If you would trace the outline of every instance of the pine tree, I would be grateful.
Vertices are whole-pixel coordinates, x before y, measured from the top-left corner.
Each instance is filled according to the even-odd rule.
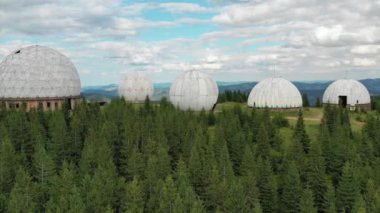
[[[204,201],[205,199],[205,205],[207,209],[214,211],[219,207],[221,207],[222,203],[225,199],[225,195],[226,187],[224,187],[228,185],[222,185],[224,184],[220,181],[220,177],[218,169],[214,167],[211,171],[209,177],[207,178],[207,182],[208,184],[205,190]]]
[[[136,146],[132,151],[132,152],[129,156],[128,160],[127,161],[127,167],[123,169],[126,170],[123,172],[126,172],[127,178],[129,180],[133,179],[133,177],[141,177],[143,173],[144,167],[144,161],[142,153],[139,152]]]
[[[82,183],[82,187],[81,191],[83,196],[86,207],[86,212],[102,212],[106,211],[107,207],[110,206],[112,207],[116,203],[117,197],[116,199],[118,189],[117,189],[120,180],[117,177],[116,170],[113,164],[112,160],[108,162],[109,165],[104,167],[102,166],[96,169],[93,175],[88,174],[83,178]]]
[[[48,185],[49,184],[52,177],[55,173],[55,167],[54,163],[52,159],[48,154],[42,144],[36,146],[36,151],[33,157],[34,177],[41,185],[42,186]]]
[[[332,183],[332,181],[327,181],[326,199],[326,208],[325,212],[328,213],[336,213],[336,204],[335,189]]]
[[[363,195],[367,212],[375,212],[376,210],[376,209],[380,208],[380,206],[377,206],[376,200],[378,199],[380,202],[380,195],[376,190],[376,186],[373,180],[371,179],[370,178],[367,182],[366,187],[365,194]]]
[[[241,182],[236,179],[231,183],[227,193],[227,197],[225,203],[225,212],[237,213],[244,212],[248,212],[249,210],[247,199],[247,198],[244,193],[243,184],[242,186]]]
[[[315,208],[313,200],[314,200],[312,192],[309,188],[307,188],[304,190],[303,191],[300,202],[300,212],[303,213],[317,213],[317,208]]]
[[[50,190],[50,194],[49,199],[46,206],[46,212],[71,212],[69,213],[85,212],[85,207],[82,196],[80,193],[79,189],[76,185],[73,165],[70,165],[65,162],[63,162],[61,171],[59,176],[54,177],[52,182],[52,186]]]
[[[306,153],[308,153],[310,148],[310,141],[309,137],[306,132],[303,118],[303,114],[301,110],[300,110],[298,114],[298,119],[295,128],[294,133],[294,137],[297,143],[298,143],[302,144],[303,150]]]
[[[125,194],[124,197],[122,204],[122,211],[125,212],[136,213],[140,213],[144,212],[144,201],[145,197],[143,189],[140,182],[137,177],[134,177],[132,182],[126,184]]]
[[[51,140],[49,144],[47,146],[48,150],[53,154],[52,156],[55,162],[56,166],[60,166],[63,161],[64,160],[69,157],[69,149],[68,145],[69,141],[67,125],[65,121],[65,118],[63,113],[59,112],[55,112],[50,123],[50,128]]]
[[[21,168],[17,171],[16,176],[15,183],[11,191],[9,199],[8,208],[7,207],[8,212],[13,212],[17,213],[22,212],[34,212],[36,207],[35,196],[34,198],[35,192],[35,188],[31,180],[31,178],[24,169]]]
[[[36,188],[36,200],[38,200],[38,204],[40,204],[38,207],[39,211],[43,211],[43,205],[40,205],[46,203],[48,199],[48,191],[51,184],[51,180],[52,178],[55,174],[55,164],[53,160],[48,154],[42,144],[38,144],[40,145],[36,145],[36,151],[33,156],[33,178],[37,181]]]
[[[12,145],[10,141],[6,135],[2,135],[2,140],[0,143],[0,191],[4,193],[9,193],[14,179],[15,174],[16,162],[16,154]]]
[[[83,148],[79,165],[80,165],[80,170],[82,175],[89,174],[93,174],[99,166],[106,167],[111,161],[113,165],[113,157],[112,150],[109,144],[105,140],[105,139],[101,133],[94,130],[91,130],[88,137],[86,138],[84,148]]]
[[[263,211],[259,202],[256,202],[253,209],[252,210],[253,213],[262,213]]]
[[[303,107],[309,107],[310,105],[308,97],[306,93],[305,93],[302,95]]]
[[[188,170],[184,162],[180,159],[177,166],[176,177],[176,185],[178,189],[178,192],[183,202],[185,212],[190,212],[192,208],[193,209],[198,208],[198,207],[203,209],[203,207],[199,202],[195,193],[190,183],[189,177]]]
[[[248,145],[246,145],[244,149],[244,153],[241,165],[240,170],[241,175],[246,176],[252,176],[256,174],[256,163],[253,152],[250,146]]]
[[[171,176],[168,176],[165,181],[165,182],[162,187],[159,204],[158,212],[166,213],[183,212],[183,206],[182,201],[177,191],[177,189]]]
[[[260,196],[259,194],[261,209],[262,207],[263,212],[268,213],[266,212],[271,212],[275,209],[274,206],[274,195],[275,191],[274,191],[270,181],[272,174],[272,172],[271,167],[268,160],[259,159],[258,163],[259,167],[259,172],[260,176],[258,178],[257,183],[257,187],[259,190]]]
[[[206,211],[200,200],[197,200],[193,202],[191,209],[189,212],[192,213],[205,213]]]
[[[260,128],[259,133],[258,131],[257,141],[256,156],[265,159],[269,159],[270,151],[270,145],[267,131],[264,125],[261,125]]]
[[[284,179],[282,197],[282,202],[284,206],[283,211],[286,212],[299,212],[300,206],[300,196],[301,192],[300,179],[298,171],[296,166],[294,162],[293,161],[289,163],[286,174],[285,173]]]
[[[320,108],[318,107],[322,107],[321,101],[319,96],[318,98],[317,96],[315,107]]]
[[[218,161],[219,172],[222,178],[222,181],[225,183],[234,177],[234,173],[232,167],[232,163],[231,163],[228,151],[227,146],[225,143],[222,149]]]
[[[16,167],[16,154],[12,145],[10,141],[6,135],[5,134],[4,130],[2,128],[2,135],[1,133],[2,141],[0,141],[0,212],[5,212],[5,208],[7,204],[8,199],[12,186],[14,179]]]
[[[316,205],[319,211],[325,211],[328,207],[327,194],[326,196],[327,190],[327,176],[325,172],[326,169],[324,157],[322,155],[322,151],[319,143],[312,143],[307,167],[307,181],[309,186],[313,193],[315,200]]]
[[[356,201],[355,199],[355,204],[354,204],[352,212],[359,213],[367,213],[366,206],[366,204],[362,196],[359,194],[357,197]]]
[[[339,209],[346,211],[351,211],[354,205],[356,199],[358,195],[358,189],[357,184],[352,166],[347,162],[344,167],[343,169],[343,173],[337,189],[337,202]]]

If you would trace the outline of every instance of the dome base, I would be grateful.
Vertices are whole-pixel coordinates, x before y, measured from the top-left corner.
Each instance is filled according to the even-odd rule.
[[[53,111],[62,109],[62,108],[67,100],[69,104],[71,109],[73,109],[76,105],[82,101],[82,97],[80,96],[74,96],[76,97],[54,98],[37,98],[33,99],[25,98],[15,99],[17,98],[8,99],[4,98],[0,99],[1,105],[7,109],[18,109],[25,108],[26,111],[30,111],[32,109],[37,109],[38,107],[42,107],[43,111]]]
[[[303,109],[303,107],[299,107],[283,108],[278,108],[262,107],[253,107],[249,106],[249,108],[261,110],[268,109],[269,111],[278,112],[285,112],[294,111],[298,111]]]
[[[347,106],[342,108],[346,108],[352,111],[357,110],[355,109],[362,110],[367,110],[365,111],[371,110],[371,104],[369,103],[365,104],[361,104],[349,105],[345,105]],[[323,103],[323,106],[325,106],[329,105],[334,107],[338,107],[342,105],[338,104],[324,103]]]

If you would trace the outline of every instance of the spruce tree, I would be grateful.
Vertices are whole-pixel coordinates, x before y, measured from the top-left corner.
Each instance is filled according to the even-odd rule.
[[[327,176],[325,172],[326,168],[325,164],[325,160],[322,154],[320,143],[312,143],[309,157],[307,167],[307,181],[309,186],[313,193],[316,205],[319,211],[326,211],[328,207],[327,194]]]
[[[32,183],[30,175],[22,168],[21,168],[17,170],[15,182],[10,194],[9,201],[7,209],[8,212],[16,213],[23,212],[34,212],[36,208],[35,193],[35,188],[33,183]]]
[[[319,108],[320,107],[322,106],[321,102],[320,97],[317,97],[315,107]]]
[[[2,141],[0,141],[0,212],[5,212],[5,207],[6,207],[10,191],[14,180],[15,172],[17,164],[16,160],[16,154],[12,145],[10,141],[6,135],[1,135],[2,139]]]
[[[50,122],[50,128],[51,140],[49,144],[48,142],[47,148],[52,155],[51,157],[54,159],[56,166],[60,166],[65,159],[69,157],[69,141],[67,125],[65,121],[64,114],[60,112],[55,112],[52,117],[51,121]]]
[[[314,200],[312,192],[309,188],[305,188],[307,189],[304,189],[302,195],[301,194],[300,207],[300,213],[317,213],[317,209],[314,205]]]
[[[296,165],[293,161],[289,163],[286,173],[284,176],[282,192],[282,196],[283,210],[285,212],[299,212],[300,206],[300,199],[301,189],[299,173],[297,169]]]
[[[225,183],[229,180],[230,180],[234,177],[234,173],[232,168],[232,164],[228,153],[227,145],[225,143],[222,149],[218,161],[219,172],[221,176],[223,182]]]
[[[168,176],[165,181],[165,182],[162,187],[160,197],[159,203],[158,212],[167,213],[183,212],[183,206],[182,201],[177,191],[177,189],[171,176]]]
[[[354,205],[356,199],[358,195],[358,186],[356,181],[354,172],[352,166],[347,162],[344,167],[343,169],[343,173],[340,180],[339,185],[337,189],[337,202],[339,210],[347,211],[351,211]]]
[[[366,206],[366,204],[362,196],[362,195],[359,194],[356,199],[354,204],[352,212],[359,213],[367,213]]]
[[[272,170],[269,161],[264,159],[259,159],[258,163],[259,167],[259,172],[260,176],[258,178],[257,183],[257,187],[259,190],[260,196],[259,194],[260,204],[262,209],[265,213],[274,211],[274,195],[275,191],[272,186],[271,182],[272,176]]]
[[[65,162],[63,162],[61,171],[59,175],[53,178],[52,185],[51,189],[49,193],[49,200],[46,206],[46,212],[68,212],[72,213],[81,212],[85,212],[85,207],[82,196],[80,193],[79,189],[76,185],[76,181],[74,171],[74,165],[70,165]]]
[[[2,139],[0,142],[0,191],[6,194],[10,192],[14,178],[16,170],[17,162],[17,157],[12,144],[11,143],[9,139],[6,135],[1,135]]]
[[[205,190],[205,192],[203,196],[205,201],[205,205],[208,210],[215,211],[218,207],[220,208],[222,204],[222,203],[225,199],[225,195],[226,189],[228,185],[224,185],[223,182],[220,181],[220,177],[218,169],[215,167],[213,167],[208,178],[207,177],[207,182],[208,184]]]
[[[178,192],[183,202],[185,212],[189,212],[196,207],[197,209],[199,206],[199,201],[190,183],[189,177],[188,170],[184,162],[181,158],[178,162],[176,174],[176,185],[178,189]],[[200,203],[201,207],[202,209],[204,207]]]
[[[246,145],[244,149],[244,153],[242,161],[240,168],[240,174],[244,176],[254,176],[256,173],[256,167],[257,169],[256,161],[254,157],[253,150],[252,152],[251,146],[247,145]]]
[[[122,202],[122,212],[135,213],[140,213],[144,212],[144,205],[145,197],[143,189],[140,182],[137,177],[134,177],[132,181],[132,182],[127,183],[125,189],[125,193],[124,198]]]
[[[256,156],[265,159],[269,159],[270,151],[270,145],[267,131],[264,125],[261,125],[260,128],[257,138],[256,152]]]
[[[295,128],[294,133],[294,137],[297,143],[298,143],[302,144],[303,150],[306,153],[308,153],[310,148],[310,140],[308,135],[306,132],[303,118],[303,114],[301,110],[300,110],[298,114],[298,119]]]
[[[309,107],[310,105],[308,97],[306,93],[302,94],[302,97],[303,107]]]
[[[230,185],[228,190],[227,192],[227,196],[225,202],[225,206],[224,208],[226,212],[237,213],[244,212],[248,212],[249,208],[247,198],[244,193],[244,189],[242,184],[239,180],[235,178]]]
[[[48,154],[42,144],[38,144],[40,145],[36,145],[36,151],[33,156],[33,178],[37,181],[36,188],[36,201],[37,199],[39,205],[38,208],[39,211],[43,211],[44,206],[42,205],[47,202],[48,198],[48,191],[51,185],[52,179],[52,178],[55,174],[55,164],[53,160]]]
[[[140,153],[136,146],[132,151],[132,152],[129,156],[128,160],[127,161],[127,167],[125,168],[124,169],[126,173],[126,176],[128,180],[132,180],[134,176],[135,177],[141,177],[143,173],[144,167],[144,161],[142,153]]]
[[[53,160],[46,151],[46,150],[43,145],[44,144],[40,144],[36,146],[36,151],[33,157],[33,165],[34,171],[33,175],[34,177],[38,182],[41,186],[45,186],[49,184],[50,184],[51,179],[55,173],[55,165]]]
[[[332,181],[328,180],[327,182],[326,199],[326,208],[325,212],[328,213],[333,213],[337,212],[336,209],[336,202],[335,189],[332,183]]]

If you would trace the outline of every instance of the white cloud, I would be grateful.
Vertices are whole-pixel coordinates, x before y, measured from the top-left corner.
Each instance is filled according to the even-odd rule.
[[[373,66],[377,64],[377,62],[375,60],[367,58],[354,58],[353,61],[353,65],[358,66],[364,67]]]
[[[380,46],[378,45],[360,45],[358,46],[354,46],[350,51],[351,53],[358,54],[376,54],[380,52]]]
[[[329,1],[311,0],[263,0],[219,1],[212,6],[203,6],[193,3],[161,3],[144,1],[126,5],[120,0],[0,0],[0,35],[10,37],[22,38],[26,35],[35,38],[43,44],[55,39],[58,43],[48,44],[68,55],[80,67],[79,71],[84,75],[88,70],[97,69],[99,77],[104,70],[121,69],[138,70],[170,76],[189,69],[201,69],[230,80],[231,76],[236,79],[256,80],[260,77],[271,76],[274,64],[278,73],[291,79],[337,78],[346,70],[362,70],[355,76],[362,78],[379,76],[364,76],[380,69],[379,61],[380,43],[380,2],[372,0],[361,0],[359,5],[356,0],[333,0]],[[169,28],[185,25],[190,28],[200,24],[213,27],[205,33],[191,39],[178,38],[159,41],[143,41],[139,34],[148,28]],[[0,59],[13,50],[37,41],[25,39],[24,41],[2,43],[0,47]],[[154,10],[170,14],[174,19],[167,21],[143,19],[145,13]],[[215,14],[211,19],[196,19],[193,13],[204,13]],[[109,79],[117,79],[117,75],[110,75]],[[112,56],[122,57],[117,59],[104,58]],[[96,66],[91,64],[92,60]]]
[[[191,3],[161,3],[159,6],[159,7],[164,9],[169,12],[174,13],[193,13],[206,12],[210,11],[210,9],[205,7],[203,7],[197,4]]]

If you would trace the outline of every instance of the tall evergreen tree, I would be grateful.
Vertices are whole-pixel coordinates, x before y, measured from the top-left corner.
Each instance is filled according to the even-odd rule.
[[[269,159],[270,151],[270,145],[267,130],[264,125],[261,125],[257,138],[256,156],[266,159]]]
[[[306,132],[303,118],[303,114],[301,110],[300,110],[298,114],[298,119],[295,128],[294,133],[294,137],[297,143],[298,143],[302,144],[303,150],[306,153],[308,153],[310,148],[310,140],[308,135]]]
[[[165,182],[162,187],[159,204],[158,212],[166,213],[183,212],[184,212],[184,207],[181,199],[177,191],[177,189],[171,176],[168,176],[165,181]]]
[[[260,195],[259,196],[260,202],[263,212],[267,213],[268,212],[272,212],[275,210],[274,205],[275,200],[274,199],[274,195],[275,191],[271,183],[272,176],[272,172],[270,164],[268,160],[259,159],[258,163],[259,167],[259,173],[261,174],[258,178],[257,183],[257,187],[259,190]]]
[[[230,185],[227,194],[227,198],[225,202],[225,211],[233,213],[248,212],[250,211],[248,203],[247,198],[244,193],[244,189],[242,184],[240,180],[235,179]]]
[[[317,97],[316,101],[315,106],[316,107],[318,108],[322,106],[321,102],[320,97]]]
[[[300,199],[301,189],[299,173],[297,169],[296,165],[293,161],[289,163],[286,173],[284,176],[282,192],[282,196],[283,210],[285,212],[299,212],[300,208]]]
[[[16,154],[12,145],[10,141],[6,135],[1,135],[2,137],[2,141],[0,141],[0,212],[5,212],[5,208],[7,200],[8,197],[14,180],[15,172],[17,164],[16,163]]]
[[[145,197],[143,189],[140,182],[137,177],[134,177],[132,182],[126,184],[126,186],[124,198],[122,204],[122,210],[123,212],[134,213],[140,213],[144,212],[144,203]]]
[[[362,196],[361,197],[360,193],[355,201],[355,204],[354,204],[352,212],[359,213],[367,213],[366,206],[366,204]]]
[[[305,92],[304,94],[302,94],[303,107],[309,107],[310,105],[309,101],[308,96]]]
[[[62,212],[77,213],[85,212],[85,207],[82,196],[80,193],[79,189],[76,185],[75,180],[75,176],[73,171],[74,169],[73,165],[70,165],[63,161],[62,169],[59,176],[56,176],[53,178],[52,185],[50,192],[49,200],[46,206],[46,212]]]
[[[307,167],[307,181],[309,186],[313,193],[316,205],[319,211],[326,211],[328,207],[327,194],[327,176],[325,172],[326,169],[324,157],[322,156],[322,152],[320,143],[312,143],[308,162]]]
[[[65,159],[70,156],[69,155],[69,149],[68,144],[69,146],[69,141],[67,125],[65,119],[64,114],[60,112],[55,112],[52,117],[51,121],[50,122],[50,130],[51,140],[49,144],[48,142],[47,148],[52,154],[52,156],[57,166],[60,166],[64,159]]]
[[[7,209],[8,212],[13,212],[17,213],[22,212],[34,212],[36,208],[35,193],[35,188],[30,176],[24,169],[21,168],[17,171],[16,176],[15,183],[12,189],[10,194],[9,201]]]
[[[303,213],[317,213],[317,209],[314,205],[313,199],[314,200],[312,192],[309,188],[306,188],[303,192],[301,197],[300,204],[300,212]]]
[[[52,179],[52,178],[55,174],[55,164],[53,160],[48,154],[42,144],[40,144],[36,146],[36,151],[33,156],[33,178],[37,181],[36,188],[36,196],[40,205],[38,207],[39,211],[43,211],[43,205],[41,205],[46,203],[48,199],[48,191],[50,187]]]
[[[358,187],[352,166],[347,162],[344,167],[343,169],[343,173],[340,180],[339,185],[337,189],[337,195],[336,193],[338,207],[339,209],[348,212],[352,210],[356,199],[358,195]]]

